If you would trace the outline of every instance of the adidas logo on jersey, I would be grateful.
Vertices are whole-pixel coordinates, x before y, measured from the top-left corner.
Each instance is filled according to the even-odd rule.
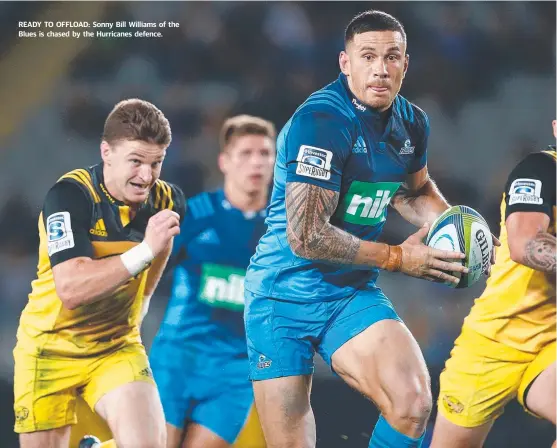
[[[359,136],[355,144],[352,149],[352,153],[355,154],[360,154],[367,153],[367,148],[364,140],[362,136]]]
[[[89,232],[93,235],[104,237],[108,236],[107,235],[106,227],[105,226],[104,221],[101,217],[96,223],[94,228],[89,230]]]

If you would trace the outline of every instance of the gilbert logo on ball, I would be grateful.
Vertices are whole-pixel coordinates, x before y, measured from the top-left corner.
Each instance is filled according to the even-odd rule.
[[[469,287],[478,281],[489,265],[493,246],[490,229],[484,218],[475,210],[467,206],[458,205],[450,208],[440,215],[432,225],[426,239],[426,244],[431,247],[442,250],[462,252],[467,256],[462,262],[469,270],[469,274],[451,273],[460,280],[457,286],[449,285],[458,288]]]

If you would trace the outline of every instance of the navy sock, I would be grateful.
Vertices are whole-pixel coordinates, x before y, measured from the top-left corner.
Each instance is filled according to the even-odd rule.
[[[369,448],[421,448],[425,433],[420,437],[416,439],[403,434],[399,432],[395,429],[384,419],[383,415],[381,415],[375,426],[369,445]]]

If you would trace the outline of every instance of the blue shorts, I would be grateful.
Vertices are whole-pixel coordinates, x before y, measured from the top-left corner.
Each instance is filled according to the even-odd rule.
[[[251,383],[247,378],[247,365],[242,375],[234,375],[233,382],[223,368],[219,371],[212,368],[189,370],[187,360],[189,356],[200,358],[201,354],[184,355],[183,348],[173,344],[155,342],[151,348],[150,360],[154,378],[157,384],[167,423],[181,429],[189,422],[194,422],[207,428],[232,445],[241,431],[247,423],[253,403],[253,392]],[[173,362],[180,357],[186,363],[180,368]],[[223,362],[223,367],[228,363]]]
[[[244,312],[251,380],[262,380],[288,376],[312,374],[314,370],[313,353],[318,352],[330,367],[332,354],[349,340],[376,322],[387,319],[401,320],[393,308],[392,304],[379,287],[359,291],[350,297],[333,301],[310,303],[284,301],[254,294],[246,290],[245,295],[245,308]]]

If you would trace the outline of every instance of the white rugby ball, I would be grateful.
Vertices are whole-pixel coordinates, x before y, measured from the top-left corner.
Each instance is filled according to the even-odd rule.
[[[467,206],[458,205],[448,209],[432,224],[426,239],[426,244],[431,247],[442,250],[455,251],[464,253],[466,257],[461,263],[470,269],[468,275],[454,272],[451,274],[460,279],[458,285],[445,283],[456,288],[467,288],[478,281],[489,265],[493,248],[492,236],[488,225],[484,218],[475,210]]]

